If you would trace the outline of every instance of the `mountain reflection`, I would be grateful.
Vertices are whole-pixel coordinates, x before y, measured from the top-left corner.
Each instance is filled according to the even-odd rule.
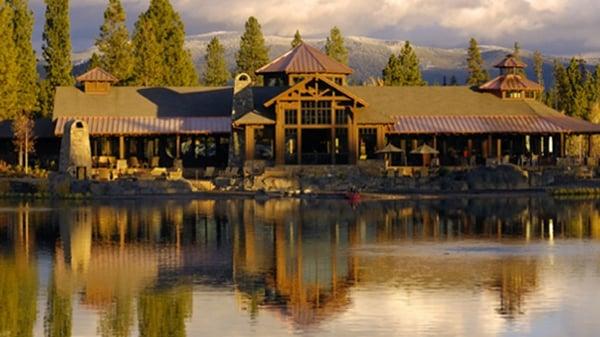
[[[78,322],[74,318],[81,310],[92,311],[97,317],[94,333],[103,336],[185,336],[194,313],[194,293],[197,286],[232,290],[237,303],[231,311],[246,312],[250,321],[267,314],[301,329],[331,321],[349,311],[353,305],[353,292],[370,287],[384,287],[414,293],[425,293],[438,291],[491,294],[496,315],[509,321],[527,313],[529,300],[539,292],[545,268],[535,247],[550,247],[555,240],[600,240],[599,201],[559,201],[543,198],[503,198],[497,199],[454,199],[366,203],[354,210],[344,202],[323,200],[277,200],[258,202],[248,200],[156,201],[127,201],[115,203],[56,204],[49,208],[44,204],[5,204],[0,213],[0,336],[72,336]],[[42,331],[35,332],[36,319],[42,319]]]

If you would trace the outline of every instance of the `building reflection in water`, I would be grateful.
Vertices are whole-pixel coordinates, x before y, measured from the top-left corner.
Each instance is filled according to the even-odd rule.
[[[351,305],[353,287],[384,284],[412,291],[446,289],[495,293],[497,314],[510,320],[527,312],[528,299],[537,293],[540,282],[540,262],[538,257],[480,251],[477,245],[464,247],[465,242],[491,242],[504,247],[564,239],[600,239],[600,215],[598,201],[559,201],[531,198],[490,199],[456,199],[365,204],[355,210],[343,202],[287,200],[257,202],[249,200],[138,202],[111,204],[56,205],[52,208],[21,203],[0,214],[0,336],[33,336],[37,311],[43,316],[45,336],[71,336],[73,331],[75,303],[98,314],[97,333],[102,336],[163,336],[167,331],[174,336],[186,336],[186,326],[193,315],[194,285],[229,287],[235,292],[239,309],[248,311],[251,318],[267,313],[300,327],[315,325],[346,312]],[[38,308],[38,255],[45,250],[51,251],[52,263],[48,277],[45,308]],[[432,254],[431,245],[443,249]]]

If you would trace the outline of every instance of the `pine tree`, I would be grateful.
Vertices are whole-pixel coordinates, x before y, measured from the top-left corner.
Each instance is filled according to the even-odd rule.
[[[0,41],[2,41],[2,46],[0,49],[0,120],[14,118],[17,114],[18,110],[18,89],[19,91],[18,75],[19,71],[17,63],[17,50],[13,38],[14,34],[13,25],[13,10],[4,0],[0,0]]]
[[[455,75],[452,75],[450,79],[450,86],[456,86],[458,85],[458,81]]]
[[[536,50],[533,55],[534,71],[535,72],[536,80],[540,85],[544,86],[543,69],[544,60],[541,52]]]
[[[126,14],[120,0],[110,0],[104,14],[104,21],[100,29],[100,36],[96,41],[96,45],[100,53],[99,61],[100,67],[113,75],[120,80],[120,83],[126,83],[130,80],[133,70],[133,55],[132,46],[129,40],[129,33],[126,26]]]
[[[202,78],[203,84],[207,86],[222,86],[226,85],[227,81],[230,77],[230,73],[228,71],[224,53],[225,53],[224,47],[220,43],[218,38],[214,37],[207,46],[207,52],[205,56],[205,61],[204,72]]]
[[[400,85],[405,86],[422,86],[426,84],[426,83],[422,78],[421,70],[420,69],[419,60],[416,54],[409,41],[406,41],[403,47],[400,52],[398,59],[400,64]]]
[[[268,54],[268,49],[265,45],[265,42],[261,27],[258,21],[255,17],[250,17],[245,24],[245,31],[240,40],[240,48],[236,56],[237,71],[247,73],[254,81],[257,78],[255,72],[258,69],[268,63],[269,59]]]
[[[94,52],[90,58],[89,62],[88,60],[87,71],[89,71],[97,67],[101,67],[101,59],[99,55],[98,57],[98,54]]]
[[[134,55],[135,59],[134,72],[135,83],[141,85],[184,86],[192,86],[198,84],[198,77],[190,53],[184,48],[185,36],[185,29],[180,17],[168,0],[151,0],[148,10],[141,15],[136,24],[136,29],[133,39]]]
[[[344,39],[340,30],[336,25],[331,30],[329,36],[326,41],[325,48],[326,54],[339,62],[343,64],[348,65],[348,51],[345,46]]]
[[[395,54],[391,54],[388,60],[387,66],[383,69],[382,74],[384,85],[389,86],[396,86],[400,85],[401,68],[400,61]]]
[[[134,49],[134,84],[142,86],[159,86],[164,85],[163,78],[164,67],[162,58],[160,54],[161,49],[155,33],[154,24],[142,14],[135,25],[135,34],[132,42]]]
[[[296,30],[293,41],[291,43],[291,47],[294,48],[303,43],[302,37],[301,36],[299,30]]]
[[[14,12],[13,23],[13,33],[16,52],[18,56],[16,61],[19,72],[17,77],[19,86],[18,91],[18,97],[16,111],[23,112],[29,115],[36,111],[39,88],[39,76],[37,70],[37,59],[32,44],[32,37],[34,22],[33,13],[29,8],[26,0],[10,0],[9,2],[12,6]]]
[[[467,80],[467,84],[471,86],[479,86],[485,83],[489,79],[487,71],[484,69],[484,65],[483,61],[477,41],[472,37],[469,43],[467,62],[467,65],[469,74]]]
[[[40,105],[45,109],[41,111],[42,115],[47,116],[51,115],[53,103],[55,88],[59,86],[70,86],[74,84],[74,79],[72,75],[71,46],[68,0],[45,0],[46,5],[45,20],[46,18],[43,35],[43,57],[46,63],[45,67],[47,84],[41,87],[49,91],[40,96],[48,100],[47,102],[41,102]]]

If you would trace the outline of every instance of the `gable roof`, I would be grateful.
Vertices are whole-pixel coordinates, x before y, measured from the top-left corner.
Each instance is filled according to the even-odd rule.
[[[245,114],[233,122],[236,126],[247,125],[271,125],[275,124],[275,120],[271,118],[265,116],[255,111],[252,111]]]
[[[177,117],[230,117],[232,111],[233,89],[229,87],[218,88],[198,87],[113,87],[106,95],[89,95],[74,87],[58,87],[55,96],[53,117],[75,117],[79,116],[118,117],[158,117],[162,118]]]
[[[321,75],[315,75],[317,76],[306,77],[301,81],[292,86],[287,88],[276,96],[272,97],[268,101],[264,102],[264,106],[268,107],[272,105],[279,99],[291,93],[301,87],[312,81],[321,81],[325,83],[337,91],[353,99],[357,102],[364,106],[368,105],[367,101],[361,98],[361,96],[355,94],[345,86],[341,86],[330,80],[326,77]]]
[[[95,67],[89,71],[77,77],[76,80],[78,82],[109,82],[114,83],[119,82],[119,79],[114,76],[106,71],[99,67]]]
[[[305,43],[302,43],[256,71],[256,74],[278,73],[295,74],[307,74],[316,73],[339,74],[348,75],[352,73],[352,69],[328,56],[319,50]]]

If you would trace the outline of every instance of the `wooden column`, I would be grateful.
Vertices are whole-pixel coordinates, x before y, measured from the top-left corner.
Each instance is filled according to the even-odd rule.
[[[501,138],[498,138],[496,142],[496,154],[498,159],[501,159],[502,157],[502,142]]]
[[[471,156],[472,152],[473,143],[472,139],[469,138],[467,144],[467,145],[469,156]]]
[[[285,165],[285,130],[284,126],[285,120],[285,113],[283,109],[278,104],[276,109],[277,109],[276,113],[275,136],[275,163],[278,165]]]
[[[592,136],[588,134],[587,138],[587,156],[591,158],[593,153],[593,152]]]
[[[125,159],[125,140],[124,136],[120,136],[119,139],[119,159]]]
[[[560,142],[559,153],[560,157],[565,157],[566,155],[566,146],[565,141],[566,141],[564,133],[561,133],[560,136]]]
[[[177,135],[176,138],[176,159],[180,159],[181,151],[181,139],[180,135]]]
[[[385,132],[383,127],[379,126],[377,128],[377,133],[376,137],[377,141],[377,149],[379,150],[384,148],[386,144],[385,143]]]
[[[254,158],[255,145],[254,132],[254,126],[246,126],[245,131],[245,159],[246,161],[255,159]]]
[[[348,128],[349,146],[349,164],[357,164],[359,155],[358,146],[358,139],[359,137],[358,132],[358,128],[355,121],[355,116],[353,116]]]

